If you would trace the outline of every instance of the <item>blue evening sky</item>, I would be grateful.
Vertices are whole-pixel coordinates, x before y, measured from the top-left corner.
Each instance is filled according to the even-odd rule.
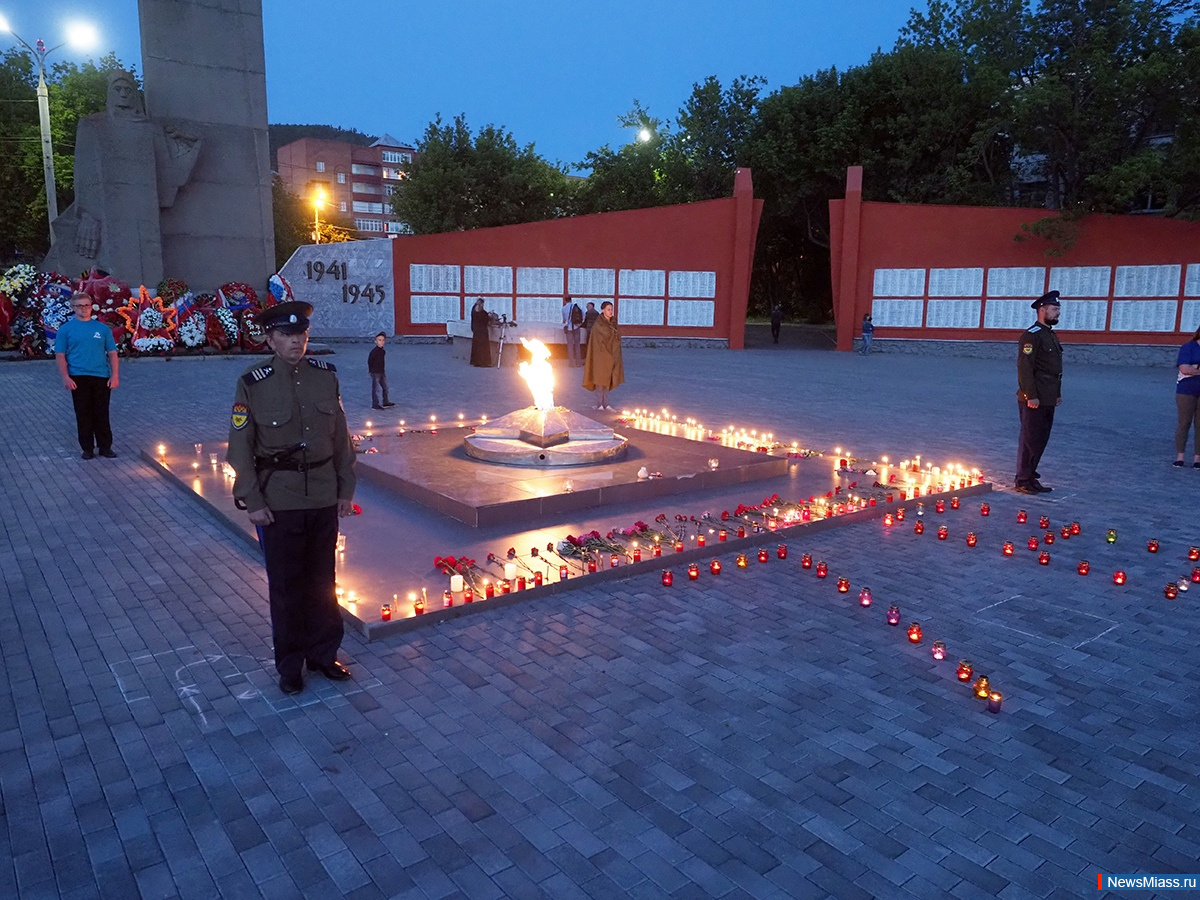
[[[462,111],[474,130],[489,122],[508,128],[521,146],[531,142],[548,160],[574,163],[605,143],[616,146],[633,138],[615,120],[638,100],[656,117],[672,121],[696,82],[715,74],[725,86],[738,75],[762,75],[771,91],[823,68],[862,65],[876,49],[890,50],[913,5],[925,9],[925,0],[745,0],[735,3],[712,0],[590,0],[416,0],[264,0],[269,118],[272,123],[320,123],[390,134],[405,142],[415,141],[438,112],[447,120]],[[59,43],[67,18],[89,19],[101,31],[99,55],[110,49],[141,71],[136,0],[0,0],[0,12],[24,39]],[[0,33],[0,47],[11,46],[11,37]],[[64,47],[52,59],[75,54]]]

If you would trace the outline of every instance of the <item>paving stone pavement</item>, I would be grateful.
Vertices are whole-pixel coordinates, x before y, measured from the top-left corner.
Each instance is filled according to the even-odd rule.
[[[1172,469],[1172,372],[1072,364],[1068,346],[1065,397],[1041,471],[1057,491],[1041,499],[996,492],[986,519],[975,500],[944,516],[951,540],[873,521],[790,540],[790,558],[665,589],[643,574],[368,644],[349,634],[343,650],[357,677],[347,685],[315,680],[297,700],[280,696],[273,682],[263,567],[223,527],[136,459],[144,445],[224,435],[233,383],[245,359],[127,360],[113,406],[119,459],[79,461],[68,399],[50,362],[1,364],[0,639],[0,897],[110,897],[1076,897],[1093,891],[1097,873],[1200,872],[1197,699],[1200,585],[1171,603],[1161,590],[1168,578],[1191,572],[1200,471]],[[739,352],[630,349],[618,402],[764,428],[808,446],[976,462],[1002,487],[1012,479],[1017,425],[1011,362],[777,349]],[[528,401],[514,373],[467,368],[440,346],[390,346],[388,363],[398,417],[505,412]],[[1001,715],[989,715],[926,649],[936,636],[989,675],[1006,697]],[[1022,545],[1035,528],[1015,524],[1016,508],[1084,526],[1044,567]],[[370,417],[366,345],[336,345],[350,419]],[[876,595],[870,611],[798,567],[804,549]],[[881,616],[892,601],[925,627],[926,643],[912,648]],[[564,403],[583,406],[586,393],[573,384],[558,389]],[[1003,539],[1019,542],[1014,558],[999,555]],[[1092,561],[1090,577],[1074,574],[1079,557]],[[1118,565],[1130,574],[1124,588],[1110,581]],[[969,528],[981,536],[973,550],[961,539]]]

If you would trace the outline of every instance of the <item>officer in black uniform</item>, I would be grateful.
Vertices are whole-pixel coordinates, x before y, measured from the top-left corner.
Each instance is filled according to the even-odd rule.
[[[233,497],[258,528],[267,570],[275,659],[281,690],[291,695],[304,689],[304,666],[336,681],[352,677],[350,671],[335,658],[343,636],[343,625],[335,593],[335,550],[339,517],[350,514],[355,486],[354,457],[333,364],[305,356],[312,305],[291,300],[264,310],[258,317],[274,355],[266,364],[256,364],[238,379],[232,411],[227,459],[236,472]]]
[[[1060,294],[1055,290],[1045,294],[1030,305],[1038,313],[1038,321],[1020,336],[1017,369],[1019,386],[1017,394],[1021,426],[1015,483],[1015,491],[1024,494],[1048,493],[1054,489],[1040,484],[1037,468],[1051,432],[1056,407],[1061,404],[1062,346],[1052,329],[1059,322]]]

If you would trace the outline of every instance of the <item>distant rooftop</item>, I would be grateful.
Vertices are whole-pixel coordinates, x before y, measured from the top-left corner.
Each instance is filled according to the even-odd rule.
[[[399,141],[389,134],[385,133],[371,144],[372,147],[384,146],[389,147],[411,147],[408,143]]]

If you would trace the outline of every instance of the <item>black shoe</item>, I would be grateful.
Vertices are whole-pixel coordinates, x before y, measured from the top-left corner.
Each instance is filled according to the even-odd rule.
[[[1175,460],[1172,464],[1173,467],[1181,468],[1185,465],[1183,460]]]
[[[1196,469],[1200,469],[1200,462],[1194,462],[1193,464],[1193,468]]]
[[[1027,495],[1037,495],[1039,492],[1034,487],[1021,484],[1019,484],[1014,487],[1015,492]]]
[[[94,453],[90,450],[86,450],[81,453],[81,459],[86,460],[90,460],[94,458]]]
[[[1048,493],[1053,491],[1053,488],[1041,484],[1040,481],[1035,480],[1032,484],[1033,489],[1038,493]]]
[[[304,682],[301,673],[296,673],[298,674],[281,676],[279,682],[279,687],[284,694],[292,695],[300,693],[304,688]]]
[[[386,401],[382,404],[383,408],[391,408],[395,406],[397,404],[390,402]]]
[[[382,406],[373,404],[371,408],[375,410],[382,410],[383,408]]]
[[[110,449],[99,450],[99,456],[110,459],[118,457],[116,453]]]
[[[327,678],[334,681],[346,680],[352,678],[352,674],[346,666],[336,660],[327,665],[320,665],[309,662],[308,665],[309,670],[318,672]]]

